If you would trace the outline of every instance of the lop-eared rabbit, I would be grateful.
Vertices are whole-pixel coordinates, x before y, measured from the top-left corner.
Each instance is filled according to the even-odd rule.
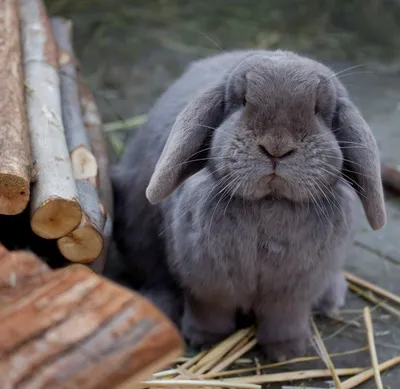
[[[176,322],[191,345],[197,347],[213,344],[235,331],[237,312],[255,315],[258,342],[271,360],[303,355],[310,333],[309,321],[313,309],[327,315],[344,304],[347,285],[343,275],[344,261],[353,236],[357,193],[371,227],[376,230],[385,225],[386,217],[377,144],[367,124],[332,70],[320,63],[288,51],[257,51],[228,52],[193,62],[184,73],[157,101],[149,114],[147,123],[132,137],[119,164],[115,167],[113,177],[116,207],[115,238],[138,287]]]

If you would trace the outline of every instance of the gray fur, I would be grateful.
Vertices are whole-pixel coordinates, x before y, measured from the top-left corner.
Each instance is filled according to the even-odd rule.
[[[309,319],[313,308],[324,313],[335,311],[344,301],[346,286],[342,273],[346,252],[353,236],[355,195],[358,191],[371,226],[376,230],[385,224],[386,218],[380,174],[379,155],[375,140],[367,125],[349,99],[344,88],[330,69],[315,61],[284,51],[239,51],[222,54],[195,62],[159,99],[149,114],[148,121],[132,139],[114,173],[116,204],[115,235],[118,246],[125,255],[139,286],[178,324],[182,309],[181,331],[193,346],[211,345],[234,331],[236,312],[254,313],[257,321],[257,334],[260,344],[271,359],[279,359],[303,354],[309,338]],[[179,298],[181,289],[184,296],[183,308]],[[274,171],[279,177],[270,176]]]

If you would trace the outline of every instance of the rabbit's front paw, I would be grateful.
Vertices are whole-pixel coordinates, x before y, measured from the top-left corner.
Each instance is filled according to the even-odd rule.
[[[203,350],[207,349],[222,341],[225,337],[224,335],[207,332],[197,328],[193,327],[182,326],[182,334],[188,344],[192,347],[196,349]]]
[[[190,346],[197,348],[208,348],[220,342],[235,331],[235,310],[226,306],[217,305],[199,301],[188,295],[186,295],[185,304],[181,325],[181,331]]]
[[[266,357],[270,360],[274,362],[280,362],[291,359],[304,356],[307,348],[309,338],[305,336],[296,339],[285,341],[280,342],[261,344],[262,350]]]

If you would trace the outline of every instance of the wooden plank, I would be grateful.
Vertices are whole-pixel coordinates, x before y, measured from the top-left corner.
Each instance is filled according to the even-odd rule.
[[[27,293],[20,293],[24,288],[23,284],[17,282],[13,288],[18,297],[0,305],[0,363],[1,389],[48,389],[52,388],[109,389],[133,388],[142,380],[147,379],[158,369],[165,368],[183,352],[183,342],[176,328],[164,315],[142,296],[99,276],[84,265],[73,265],[53,271],[28,252],[7,252],[0,245],[0,285],[4,285],[11,271],[15,271],[17,279],[23,275],[27,280],[29,268],[33,271],[31,279],[39,278],[43,281]],[[0,302],[3,296],[4,288],[0,288]],[[6,274],[1,271],[8,269]],[[11,294],[8,287],[7,295]]]

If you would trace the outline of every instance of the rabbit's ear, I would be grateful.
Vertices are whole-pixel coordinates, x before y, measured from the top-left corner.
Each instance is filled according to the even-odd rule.
[[[381,174],[379,150],[375,139],[368,125],[361,115],[359,111],[351,101],[347,97],[338,97],[333,129],[341,147],[344,158],[344,167],[343,174],[349,178],[358,194],[362,202],[364,210],[370,225],[375,231],[384,226],[386,222],[386,214]]]
[[[186,179],[201,169],[205,164],[205,154],[202,150],[211,136],[214,129],[220,125],[224,117],[224,95],[225,89],[223,84],[211,88],[189,103],[176,119],[163,151],[157,163],[149,184],[146,190],[146,197],[153,204],[157,203],[169,195]]]

